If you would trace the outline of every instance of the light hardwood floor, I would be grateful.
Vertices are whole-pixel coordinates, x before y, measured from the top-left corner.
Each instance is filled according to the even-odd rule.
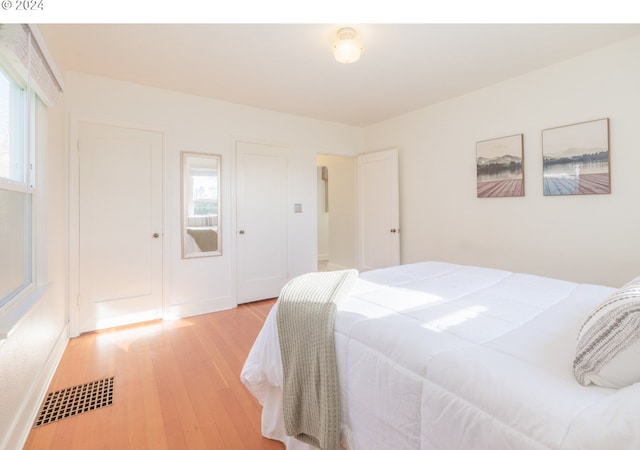
[[[157,322],[85,334],[70,340],[49,388],[54,391],[108,377],[114,376],[114,392],[112,405],[31,429],[24,450],[62,449],[66,450],[119,449],[183,449],[232,450],[285,449],[281,443],[260,437],[260,405],[241,383],[239,375],[249,350],[275,300],[266,300],[240,306],[235,309],[172,321]]]

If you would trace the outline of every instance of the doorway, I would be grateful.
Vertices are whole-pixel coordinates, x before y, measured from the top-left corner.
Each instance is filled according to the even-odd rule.
[[[357,268],[356,251],[357,242],[356,235],[356,185],[355,181],[356,163],[354,157],[322,154],[316,156],[317,174],[317,198],[318,240],[318,271]]]

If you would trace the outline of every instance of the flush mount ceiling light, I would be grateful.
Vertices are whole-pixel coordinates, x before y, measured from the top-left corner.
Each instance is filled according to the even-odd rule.
[[[353,63],[359,59],[362,51],[363,50],[360,44],[356,39],[356,31],[352,28],[346,27],[338,30],[337,34],[338,38],[334,46],[334,56],[337,61],[346,64]]]

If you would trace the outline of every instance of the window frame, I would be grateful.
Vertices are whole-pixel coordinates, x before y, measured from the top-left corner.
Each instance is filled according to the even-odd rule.
[[[43,184],[46,171],[40,169],[44,167],[47,152],[48,136],[48,115],[47,108],[55,105],[58,95],[63,92],[62,79],[54,64],[44,44],[44,40],[36,25],[26,24],[3,24],[0,36],[0,66],[5,77],[12,79],[15,84],[23,89],[23,106],[22,115],[24,126],[21,131],[24,160],[24,179],[17,183],[4,177],[0,178],[0,189],[23,192],[30,198],[28,212],[30,225],[25,234],[29,243],[25,251],[29,259],[24,268],[31,274],[28,281],[0,303],[0,345],[26,317],[28,313],[38,301],[42,299],[50,285],[48,274],[48,251],[46,190],[39,190],[38,186]]]
[[[0,175],[0,190],[10,193],[15,193],[24,196],[24,217],[22,221],[23,234],[22,255],[23,267],[20,278],[7,283],[8,291],[0,292],[0,311],[11,306],[18,299],[25,296],[35,286],[35,264],[36,258],[35,247],[35,219],[36,211],[34,165],[35,167],[35,152],[34,139],[36,126],[34,113],[35,95],[29,88],[22,85],[12,75],[9,70],[0,65],[0,71],[2,75],[9,83],[10,88],[9,97],[9,159],[10,165],[16,165],[15,169],[9,168],[8,178]]]

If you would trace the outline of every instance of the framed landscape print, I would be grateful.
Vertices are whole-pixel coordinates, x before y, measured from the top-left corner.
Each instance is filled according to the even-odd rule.
[[[609,118],[602,119],[542,130],[543,173],[544,179],[544,196],[564,195],[610,194]]]
[[[477,142],[476,146],[477,192],[477,198],[502,197],[513,197],[524,196],[523,140],[523,134],[519,134],[510,136]]]

